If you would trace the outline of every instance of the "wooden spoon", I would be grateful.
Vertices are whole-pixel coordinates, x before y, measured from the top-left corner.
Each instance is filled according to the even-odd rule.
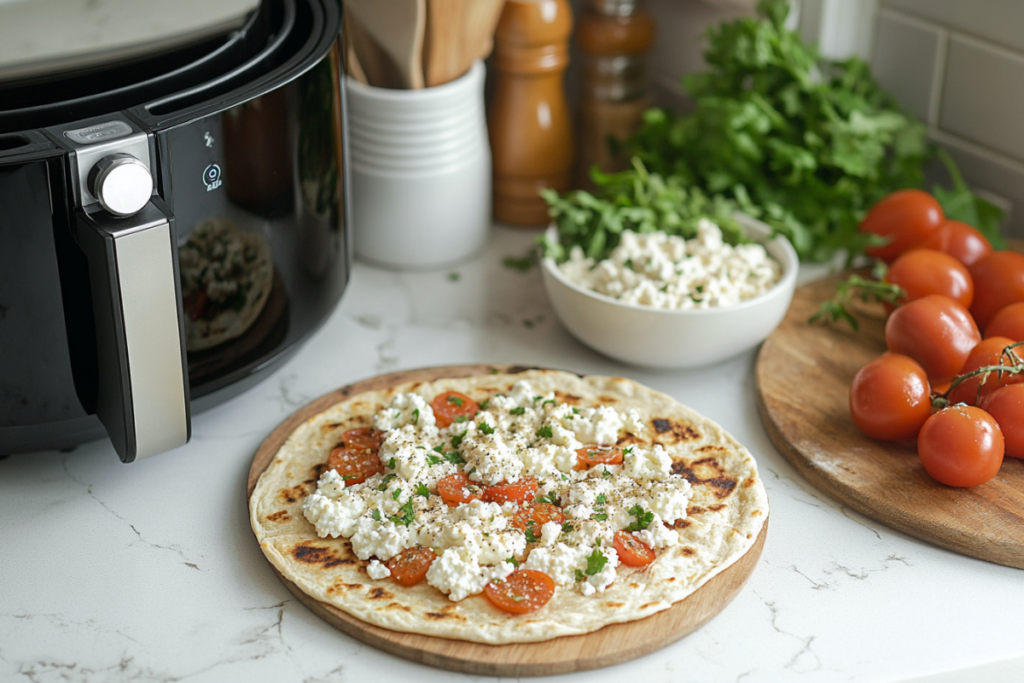
[[[493,34],[501,13],[505,0],[427,0],[427,21],[424,45],[426,86],[435,86],[455,80],[467,72],[475,60],[486,57],[491,51],[493,44]]]
[[[403,87],[416,89],[424,87],[422,60],[422,50],[426,17],[426,0],[346,0],[345,7],[362,25],[375,42],[391,59],[401,75]]]

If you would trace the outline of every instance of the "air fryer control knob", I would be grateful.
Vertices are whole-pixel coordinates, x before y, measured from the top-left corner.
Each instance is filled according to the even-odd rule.
[[[149,201],[154,188],[152,175],[144,163],[129,154],[119,153],[105,157],[98,162],[89,173],[90,190],[104,209],[117,216],[130,216],[141,210]]]

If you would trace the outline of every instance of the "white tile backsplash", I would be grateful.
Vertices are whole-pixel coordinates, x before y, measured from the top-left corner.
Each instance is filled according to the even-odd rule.
[[[1024,1],[1020,0],[881,0],[883,7],[901,10],[912,15],[955,30],[965,35],[969,35],[1024,52]]]
[[[871,59],[872,72],[882,87],[893,93],[898,93],[900,103],[924,121],[929,121],[933,90],[940,84],[936,82],[936,74],[940,69],[940,51],[943,47],[947,36],[946,31],[910,18],[889,12],[881,11],[878,16],[875,32],[875,47]]]

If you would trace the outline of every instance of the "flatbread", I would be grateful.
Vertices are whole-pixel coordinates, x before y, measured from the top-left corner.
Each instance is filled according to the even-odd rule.
[[[185,305],[186,351],[195,352],[214,347],[241,336],[257,319],[268,299],[273,285],[273,267],[269,242],[261,233],[243,231],[232,222],[223,218],[210,218],[199,223],[179,250],[183,300]]]
[[[260,478],[250,499],[251,523],[262,550],[278,571],[305,593],[373,625],[398,631],[492,644],[540,641],[591,632],[610,624],[636,620],[665,609],[687,597],[742,556],[753,545],[768,515],[768,499],[751,453],[716,424],[667,396],[625,378],[581,377],[566,372],[537,370],[509,375],[494,375],[411,383],[356,395],[307,420],[290,435]],[[559,586],[548,605],[528,615],[511,615],[496,608],[480,593],[455,602],[425,582],[406,588],[389,579],[372,580],[366,572],[369,562],[357,558],[348,539],[319,538],[313,525],[303,516],[302,501],[315,490],[329,453],[344,430],[372,425],[372,416],[399,393],[417,392],[428,401],[443,391],[460,391],[479,401],[499,393],[508,393],[516,381],[527,380],[538,393],[554,392],[557,400],[581,407],[612,406],[621,411],[636,407],[645,422],[644,434],[622,435],[620,443],[661,444],[672,457],[672,471],[685,477],[694,488],[686,519],[675,523],[681,543],[660,551],[654,563],[642,568],[618,567],[615,583],[591,597]]]

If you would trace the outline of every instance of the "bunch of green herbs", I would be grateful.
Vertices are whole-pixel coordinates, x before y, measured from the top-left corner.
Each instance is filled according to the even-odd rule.
[[[640,160],[633,158],[633,169],[607,174],[592,170],[592,178],[598,190],[594,194],[581,190],[571,191],[561,196],[553,190],[545,189],[540,192],[549,205],[549,213],[557,228],[559,241],[555,242],[541,238],[545,256],[564,262],[573,247],[579,246],[586,256],[598,260],[605,258],[618,244],[625,229],[641,234],[659,231],[689,239],[696,235],[698,222],[706,218],[719,225],[727,242],[735,244],[743,240],[743,233],[733,214],[738,208],[735,202],[723,196],[709,196],[696,187],[688,187],[682,178],[649,172]]]

